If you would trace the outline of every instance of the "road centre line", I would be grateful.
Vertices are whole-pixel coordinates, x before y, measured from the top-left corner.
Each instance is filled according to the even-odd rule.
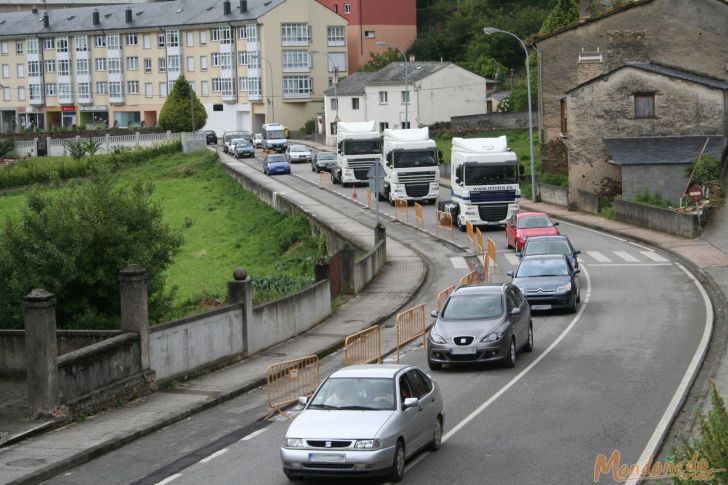
[[[262,428],[258,430],[254,432],[253,432],[239,440],[240,441],[247,441],[261,434],[266,431],[267,428]]]
[[[222,449],[217,451],[208,456],[207,457],[200,460],[200,463],[206,463],[219,456],[225,453],[230,450],[228,448],[224,448]]]
[[[654,250],[650,248],[637,243],[632,241],[628,241],[628,243],[635,246],[648,251],[654,251]]]
[[[698,372],[706,354],[712,332],[714,315],[712,306],[708,294],[696,278],[680,263],[674,263],[678,268],[687,275],[696,287],[701,295],[706,309],[706,321],[704,331],[699,346],[683,376],[681,381],[656,428],[638,460],[639,470],[642,470],[644,465],[654,458],[663,439],[674,417],[684,401],[688,390]],[[635,485],[642,480],[631,479],[625,485]]]
[[[161,481],[156,483],[155,485],[164,485],[182,476],[182,474],[181,473],[177,473],[177,474],[170,476]]]
[[[578,224],[568,222],[563,220],[559,220],[560,224],[571,225],[569,226],[577,227],[584,230],[602,235],[623,242],[628,242],[627,240],[613,235],[608,233],[597,230]]]

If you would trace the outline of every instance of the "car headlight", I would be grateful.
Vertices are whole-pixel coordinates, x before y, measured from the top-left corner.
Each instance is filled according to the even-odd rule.
[[[287,438],[286,441],[286,447],[293,448],[303,448],[304,446],[304,440],[300,438]]]
[[[430,338],[433,343],[442,344],[446,344],[446,342],[445,338],[438,334],[434,332],[431,332],[430,337]]]
[[[487,335],[481,339],[481,342],[485,343],[490,342],[496,342],[502,339],[505,333],[501,332],[494,332],[496,333],[491,333]]]
[[[368,439],[366,440],[359,440],[355,441],[354,445],[354,449],[376,449],[381,447],[381,441],[377,439]]]
[[[572,290],[572,286],[570,282],[565,285],[557,288],[556,291],[558,293],[564,293]]]

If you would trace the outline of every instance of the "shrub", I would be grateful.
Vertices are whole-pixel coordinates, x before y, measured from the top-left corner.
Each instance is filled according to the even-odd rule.
[[[175,132],[188,132],[193,131],[193,115],[194,117],[194,128],[198,129],[206,124],[207,118],[207,114],[204,107],[194,92],[189,85],[184,76],[180,75],[175,82],[173,88],[163,106],[159,116],[159,123],[162,128],[168,130]]]
[[[0,158],[10,157],[9,156],[14,150],[15,146],[13,140],[4,138],[0,140]]]
[[[656,207],[663,208],[667,208],[670,206],[670,202],[662,197],[661,193],[658,190],[652,193],[647,189],[643,189],[635,198],[635,202],[646,204]]]
[[[85,143],[78,140],[69,140],[64,143],[65,149],[73,160],[79,160],[85,156],[86,152],[86,147]]]
[[[690,167],[686,171],[686,177],[692,176],[691,182],[702,185],[708,182],[720,179],[721,166],[719,161],[709,154],[704,154],[693,162]]]
[[[312,119],[306,121],[303,128],[302,129],[303,133],[310,134],[314,133],[315,127],[315,121]]]

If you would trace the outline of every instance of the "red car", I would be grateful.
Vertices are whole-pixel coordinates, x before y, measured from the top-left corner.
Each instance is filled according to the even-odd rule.
[[[553,222],[545,213],[539,212],[520,212],[512,215],[508,220],[505,227],[507,248],[515,247],[517,252],[522,251],[527,238],[535,236],[546,236],[559,235],[560,233],[556,227],[559,222]]]

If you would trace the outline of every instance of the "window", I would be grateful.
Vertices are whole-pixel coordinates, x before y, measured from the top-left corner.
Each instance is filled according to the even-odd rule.
[[[199,36],[200,42],[199,40],[200,45],[206,45],[207,43],[207,31],[201,31],[199,32]]]
[[[29,61],[28,64],[28,76],[31,77],[37,77],[41,75],[41,65],[40,61]]]
[[[349,3],[345,3],[344,6],[344,14],[350,14],[351,12],[351,8]]]
[[[220,56],[221,54],[216,52],[212,52],[214,53],[211,53],[211,63],[213,67],[219,67],[220,65]]]
[[[39,43],[38,38],[29,38],[31,39],[27,39],[27,48],[28,54],[38,54],[39,52]]]
[[[45,72],[50,73],[56,72],[56,61],[54,60],[46,60],[45,63]]]
[[[337,122],[333,122],[331,123],[330,124],[330,132],[333,136],[334,135],[337,133],[337,127],[338,129]]]
[[[212,78],[212,92],[215,93],[221,92],[222,88],[221,78]]]
[[[57,52],[61,53],[65,53],[68,52],[68,38],[66,37],[58,37],[56,40],[56,48]]]
[[[146,49],[150,49],[151,47],[151,34],[144,34],[143,37],[143,48]]]
[[[99,81],[101,82],[96,82],[96,94],[103,95],[109,94],[108,93],[108,83],[105,81]]]
[[[111,97],[122,97],[123,94],[122,89],[122,83],[120,82],[110,82],[108,83],[109,95]]]
[[[195,88],[195,82],[193,81],[189,81],[188,84],[190,88],[193,93],[196,93]]]
[[[84,52],[88,51],[88,36],[85,35],[75,36],[75,50],[78,52]]]
[[[166,72],[166,66],[167,61],[165,57],[161,57],[159,58],[158,59],[158,70],[161,74],[161,72]]]
[[[410,95],[409,91],[401,91],[401,103],[404,104],[408,104],[410,100],[409,93]]]
[[[145,58],[143,59],[144,67],[144,72],[147,73],[151,73],[152,71],[152,65],[151,58]]]
[[[107,59],[107,64],[108,72],[111,73],[116,74],[121,73],[121,60],[118,58],[116,58],[111,57]]]
[[[379,91],[379,104],[387,104],[388,102],[388,93],[385,91]]]
[[[42,88],[41,84],[37,83],[34,83],[29,85],[29,99],[32,103],[32,101],[37,101],[42,99]]]
[[[7,41],[3,41],[1,42],[0,43],[0,53],[3,55],[8,55],[9,50]]]
[[[91,96],[90,89],[90,83],[79,83],[77,86],[77,94],[78,98],[88,98]]]
[[[70,99],[71,97],[71,84],[69,83],[59,83],[58,88],[59,97],[62,98]]]
[[[3,89],[3,95],[4,101],[11,101],[11,88],[6,87],[4,88]]]
[[[137,34],[133,33],[129,33],[131,34],[126,34],[126,45],[133,46],[138,45],[138,38]]]
[[[127,70],[138,70],[138,57],[136,56],[130,56],[126,58],[127,64]]]
[[[209,82],[205,80],[201,81],[201,96],[205,96],[203,97],[209,96]]]
[[[221,53],[220,55],[220,59],[219,60],[221,69],[231,69],[232,67],[232,54],[229,52],[225,53]]]
[[[23,42],[16,42],[16,54],[23,54]]]
[[[365,31],[364,36],[366,38],[375,38],[375,31]]]
[[[338,98],[331,98],[331,110],[338,110]]]
[[[246,92],[250,95],[259,96],[261,95],[261,77],[240,77],[240,92]]]
[[[165,47],[166,35],[165,33],[158,33],[157,43],[159,48],[164,47]]]
[[[284,50],[282,53],[282,65],[284,70],[308,70],[310,67],[310,58],[309,53],[305,50]]]
[[[560,126],[561,134],[565,134],[568,133],[567,114],[567,101],[565,98],[560,100],[560,118],[561,124]]]
[[[640,119],[651,118],[655,118],[655,97],[653,93],[634,94],[634,100],[635,118]]]
[[[385,130],[389,128],[389,126],[388,122],[379,122],[380,132]]]
[[[127,82],[127,93],[130,94],[139,94],[139,81],[137,80],[130,80],[128,81]]]
[[[106,37],[103,35],[96,35],[94,41],[95,39],[95,47],[100,48],[105,47],[106,45]]]
[[[345,45],[345,26],[328,26],[327,29],[327,39],[328,45],[333,46],[341,46]]]
[[[77,59],[76,64],[76,73],[79,74],[88,74],[89,72],[89,60],[87,59]]]
[[[250,68],[259,68],[259,59],[257,51],[239,51],[239,64],[242,66],[246,66]]]
[[[2,67],[2,77],[6,79],[10,78],[9,67],[9,65],[7,64],[3,64]]]
[[[224,111],[224,106],[221,104],[213,104],[213,111],[217,112],[221,112]]]
[[[70,61],[67,59],[62,59],[57,61],[58,71],[58,75],[61,76],[69,76],[70,74]]]
[[[404,120],[401,124],[401,128],[404,129],[410,129],[411,127],[411,122],[404,122]]]
[[[144,93],[145,97],[149,98],[153,97],[153,83],[148,82],[146,83],[145,84],[145,91]]]
[[[309,24],[301,23],[282,23],[281,39],[283,43],[308,44],[311,40]]]
[[[187,71],[190,72],[194,72],[195,70],[195,60],[194,56],[188,56],[187,59]]]
[[[55,50],[56,47],[55,42],[55,38],[46,38],[44,41],[44,49],[47,50]]]
[[[179,31],[177,30],[168,30],[170,31],[166,31],[166,45],[169,47],[179,47]]]
[[[208,61],[207,56],[203,56],[205,55],[201,56],[200,57],[200,70],[203,71],[207,71],[208,69]]]
[[[24,78],[25,76],[25,68],[24,64],[17,64],[16,69],[16,73],[18,78]]]
[[[234,79],[230,78],[221,78],[221,90],[222,96],[231,96],[235,94],[234,87]]]
[[[180,71],[180,56],[178,55],[170,55],[167,59],[167,70],[173,72]]]
[[[186,47],[193,47],[194,45],[194,33],[190,31],[189,31],[185,33],[186,41]]]
[[[249,42],[257,42],[258,38],[257,32],[257,28],[256,24],[250,24],[246,26],[245,27],[245,37],[248,43]]]
[[[107,34],[106,39],[107,49],[119,49],[120,47],[120,37],[118,33],[114,34]]]
[[[168,86],[167,82],[160,82],[159,85],[159,93],[160,97],[167,97],[168,90]]]
[[[106,71],[106,65],[107,67],[106,58],[96,58],[95,61],[95,67],[97,72],[101,72]]]
[[[352,98],[352,110],[359,110],[359,98]]]
[[[230,44],[232,41],[232,32],[230,26],[224,26],[220,27],[211,29],[211,41],[218,41],[222,44]]]
[[[283,97],[308,97],[313,91],[313,78],[306,76],[283,76]]]
[[[219,41],[220,34],[219,29],[220,28],[214,28],[210,30],[210,35],[211,41],[215,41],[213,42]]]
[[[25,96],[25,87],[20,86],[22,87],[18,87],[18,99],[19,101],[23,101],[26,99]]]
[[[45,88],[46,96],[56,96],[57,94],[57,87],[56,83],[46,83]]]

